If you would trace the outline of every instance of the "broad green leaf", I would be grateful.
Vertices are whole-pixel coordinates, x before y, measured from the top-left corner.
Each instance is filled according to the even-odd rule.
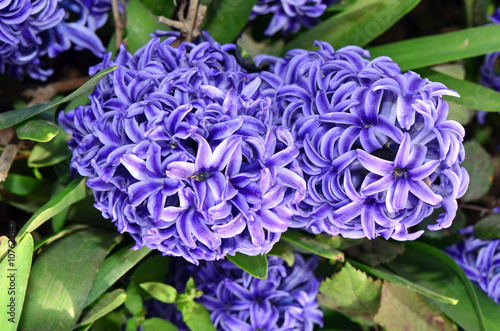
[[[157,30],[170,30],[167,26],[156,22],[157,18],[138,0],[129,0],[127,7],[127,23],[125,27],[127,48],[131,53],[135,53],[140,48],[148,43],[151,39],[150,34]]]
[[[460,94],[460,98],[444,96],[444,100],[451,101],[472,109],[490,111],[500,111],[500,93],[479,84],[459,79],[428,69],[419,69],[417,72],[432,81],[440,82],[446,85],[447,87],[456,91]]]
[[[335,249],[331,246],[315,238],[302,233],[290,229],[281,235],[282,239],[303,249],[314,254],[324,257],[328,259],[340,261],[344,261],[344,255],[342,252]]]
[[[64,237],[45,248],[38,257],[33,265],[28,286],[29,297],[27,296],[20,327],[23,330],[67,330],[74,327],[85,305],[86,300],[98,269],[105,257],[110,247],[115,244],[117,236],[103,233],[99,231],[83,230]]]
[[[4,331],[17,330],[23,309],[23,305],[25,301],[26,290],[32,262],[33,250],[33,237],[27,234],[14,248],[11,242],[6,258],[0,263],[0,304],[2,308],[2,318],[0,318],[0,330]]]
[[[381,280],[374,281],[363,272],[355,269],[352,265],[346,262],[345,266],[337,273],[322,282],[319,289],[318,301],[321,306],[338,311],[363,324],[368,325],[373,325],[373,317],[377,312],[379,306],[381,287]]]
[[[140,324],[142,328],[142,331],[177,331],[178,329],[175,325],[168,321],[164,319],[158,318],[150,318],[145,320]]]
[[[353,246],[346,249],[344,251],[348,256],[372,267],[376,266],[382,263],[386,263],[392,260],[404,252],[404,244],[400,242],[390,241],[380,238],[369,240],[365,240],[359,245]]]
[[[110,67],[101,71],[94,76],[87,82],[75,91],[60,100],[16,110],[7,111],[7,112],[0,113],[0,130],[22,122],[36,115],[46,111],[61,104],[68,102],[94,89],[98,82],[108,73],[116,69],[116,67]]]
[[[458,300],[452,297],[446,296],[441,294],[434,290],[416,283],[400,276],[389,271],[383,270],[379,267],[380,268],[373,268],[362,264],[352,260],[348,260],[352,265],[358,269],[365,271],[365,272],[381,279],[395,283],[408,289],[412,291],[428,297],[437,301],[453,305],[457,304]]]
[[[44,167],[56,164],[61,162],[67,159],[71,154],[67,144],[67,134],[61,130],[51,141],[44,143],[37,143],[33,148],[28,159],[28,167]]]
[[[342,12],[330,18],[301,34],[286,45],[286,50],[297,48],[308,49],[314,49],[313,41],[318,40],[325,41],[331,44],[334,48],[338,48],[350,45],[364,46],[384,32],[416,6],[421,0],[359,0],[347,8]]]
[[[281,258],[286,261],[289,266],[293,266],[293,265],[295,261],[295,256],[293,251],[290,245],[282,241],[279,241],[274,245],[272,249],[267,255],[270,256],[277,256]]]
[[[181,302],[177,304],[178,309],[180,310],[183,316],[184,321],[191,331],[214,331],[216,330],[211,321],[210,316],[207,310],[203,306],[196,302],[192,301],[187,301],[185,302]]]
[[[201,27],[202,30],[208,31],[213,38],[222,44],[233,42],[246,24],[247,22],[253,7],[257,2],[257,0],[213,0],[207,8],[207,13]]]
[[[453,323],[452,323],[438,311],[434,307],[430,306],[415,293],[399,285],[388,282],[384,282],[382,289],[380,308],[374,319],[375,322],[383,327],[387,330],[416,331],[424,330],[429,331],[455,331],[456,329]]]
[[[489,25],[473,28],[465,29],[454,32],[405,40],[371,48],[370,51],[372,57],[385,56],[389,56],[394,62],[398,63],[403,71],[425,67],[451,61],[482,55],[500,50],[500,25]]]
[[[494,213],[482,219],[474,225],[474,235],[479,238],[484,239],[500,239],[500,214]]]
[[[471,201],[479,199],[485,195],[489,190],[493,180],[494,170],[490,155],[487,152],[477,141],[472,140],[465,143],[464,144],[466,158],[465,159],[461,166],[465,168],[470,176],[470,180],[468,188],[465,194],[462,198],[465,201]]]
[[[266,279],[268,276],[268,264],[267,257],[264,255],[248,256],[237,252],[234,256],[227,255],[226,257],[233,263],[251,275],[257,278],[262,279]]]
[[[27,222],[19,232],[16,238],[16,243],[28,232],[32,232],[46,221],[66,208],[76,202],[83,199],[86,195],[85,180],[81,178],[73,180],[73,181],[53,198],[39,209]]]
[[[137,284],[138,290],[144,300],[150,298],[150,295],[138,286],[138,284],[155,281],[158,282],[164,282],[169,269],[169,261],[170,261],[168,256],[155,255],[149,257],[139,264],[132,274],[131,281]]]
[[[407,242],[406,245],[405,253],[387,265],[391,271],[408,280],[447,296],[451,296],[458,299],[457,305],[451,305],[428,298],[423,298],[439,309],[451,319],[466,330],[494,330],[500,324],[500,308],[495,316],[488,316],[484,315],[473,285],[464,272],[455,262],[455,261],[441,250],[429,245],[418,242]]]
[[[90,324],[101,318],[117,308],[123,304],[126,298],[125,290],[121,289],[117,289],[111,292],[106,293],[100,297],[92,308],[82,317],[81,322],[76,326],[81,326],[85,325]]]
[[[51,140],[58,134],[60,129],[58,125],[51,121],[38,119],[30,119],[16,126],[16,131],[17,135],[20,139],[24,139],[31,140],[39,142],[47,142]]]
[[[157,282],[149,282],[140,284],[140,287],[144,289],[147,292],[154,298],[162,302],[167,303],[174,303],[177,298],[177,290],[173,287],[169,285],[163,283]]]
[[[2,262],[4,258],[7,254],[8,253],[10,240],[9,237],[5,236],[0,236],[0,262]]]
[[[151,249],[144,247],[135,251],[131,249],[133,245],[132,244],[123,248],[112,255],[106,258],[99,269],[87,299],[86,306],[87,306],[103,293],[126,273],[151,252]]]
[[[159,15],[164,16],[170,18],[174,15],[176,7],[174,2],[159,0],[141,0],[141,3],[155,15]]]
[[[90,227],[86,225],[73,225],[51,236],[46,237],[36,242],[34,246],[34,251],[36,251],[45,245],[49,245],[59,239],[65,236],[80,230],[87,229]]]
[[[135,282],[131,282],[128,286],[126,292],[127,297],[124,303],[124,304],[127,310],[134,316],[142,316],[144,315],[143,308],[143,303],[141,295],[139,293],[139,287]]]
[[[28,194],[32,192],[40,186],[42,182],[32,177],[11,173],[10,173],[3,184],[4,188],[8,191],[14,194],[23,196]]]

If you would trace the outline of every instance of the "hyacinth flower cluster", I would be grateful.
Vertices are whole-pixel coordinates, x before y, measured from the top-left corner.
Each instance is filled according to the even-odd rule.
[[[325,12],[326,8],[339,0],[258,0],[254,7],[250,16],[249,20],[253,20],[257,17],[263,15],[272,14],[271,20],[264,34],[271,36],[281,31],[281,34],[285,36],[297,33],[303,27],[309,28],[321,22],[319,18]]]
[[[327,43],[319,42],[317,51],[292,50],[283,58],[261,55],[256,58],[256,63],[268,63],[271,71],[260,73],[263,80],[262,94],[273,98],[277,123],[290,129],[300,151],[299,161],[307,182],[307,197],[297,205],[292,227],[305,229],[316,234],[324,233],[352,238],[374,238],[378,236],[400,240],[414,240],[422,234],[423,230],[413,232],[409,230],[438,208],[444,207],[444,211],[428,229],[437,230],[450,226],[457,209],[457,199],[465,193],[469,180],[466,170],[458,165],[464,160],[463,138],[465,130],[458,122],[447,120],[448,106],[441,95],[459,96],[441,84],[424,79],[414,72],[401,73],[397,64],[385,56],[369,60],[369,53],[359,47],[349,46],[336,51]]]
[[[473,235],[473,227],[471,226],[460,230],[460,233],[466,237],[463,241],[447,248],[444,251],[455,260],[456,263],[462,268],[469,279],[483,290],[491,299],[500,304],[500,239],[485,240],[477,238]]]
[[[102,56],[106,51],[101,41],[95,34],[96,30],[105,24],[111,4],[111,0],[43,0],[37,1],[25,0],[17,1],[3,1],[0,5],[0,72],[8,74],[19,79],[27,75],[34,79],[45,80],[53,73],[52,69],[45,67],[40,58],[46,55],[53,58],[60,53],[73,47],[77,50],[88,49],[98,56]]]
[[[289,267],[280,257],[268,257],[269,266],[267,279],[257,279],[233,264],[229,261],[202,262],[198,267],[181,262],[181,266],[175,264],[176,275],[167,282],[182,292],[189,277],[193,277],[196,287],[204,293],[197,301],[209,311],[211,319],[216,329],[229,331],[238,330],[246,331],[257,330],[297,330],[312,331],[315,325],[323,326],[323,313],[320,309],[316,299],[320,282],[315,276],[313,272],[317,265],[318,257],[314,256],[305,261],[301,255],[295,253],[295,263]],[[174,304],[167,305],[155,300],[148,307],[148,315],[165,319],[177,325],[180,330],[189,330],[182,321],[182,316]]]
[[[120,232],[129,232],[137,243],[136,250],[144,245],[169,255],[180,256],[193,263],[203,260],[215,260],[237,252],[254,255],[268,252],[291,223],[292,211],[288,206],[301,200],[305,193],[305,183],[297,161],[298,150],[289,130],[273,125],[274,117],[270,110],[271,100],[260,95],[261,80],[258,75],[245,72],[230,52],[237,47],[233,44],[220,45],[208,36],[197,44],[183,42],[176,48],[170,44],[178,38],[176,34],[161,41],[156,37],[132,55],[123,46],[114,60],[107,54],[101,64],[93,68],[91,73],[113,65],[119,67],[102,79],[90,97],[90,104],[60,115],[60,125],[73,136],[69,143],[73,153],[71,168],[87,178],[87,185],[94,191],[95,205],[106,218],[111,218]]]

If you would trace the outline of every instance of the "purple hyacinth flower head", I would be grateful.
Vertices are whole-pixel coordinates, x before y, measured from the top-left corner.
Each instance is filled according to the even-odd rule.
[[[269,266],[267,279],[257,279],[228,261],[204,262],[197,267],[192,265],[175,266],[176,275],[167,282],[182,292],[188,278],[192,276],[197,288],[204,294],[196,300],[208,310],[212,321],[217,330],[299,330],[312,331],[315,325],[323,326],[323,313],[319,308],[317,301],[318,290],[320,283],[313,272],[317,265],[318,259],[317,255],[306,260],[300,254],[295,254],[295,263],[289,267],[280,257],[268,257]],[[179,326],[179,330],[188,330],[183,323],[181,313],[172,305],[167,305],[154,301],[148,305],[148,315],[164,318]]]
[[[319,23],[319,17],[325,12],[326,8],[339,0],[258,0],[254,7],[249,19],[252,20],[258,16],[272,14],[272,18],[264,34],[271,36],[280,31],[285,36],[296,33],[303,27],[309,28]]]
[[[460,233],[466,237],[463,241],[447,248],[444,251],[453,258],[458,265],[462,268],[469,279],[483,290],[491,299],[500,304],[500,239],[496,239],[484,240],[477,238],[473,235],[473,227],[470,226],[461,230]]]
[[[434,209],[443,207],[444,211],[438,218],[436,224],[429,225],[430,231],[450,227],[457,210],[457,199],[465,193],[469,180],[467,172],[458,165],[464,160],[463,138],[466,131],[458,122],[447,120],[448,104],[442,99],[443,95],[459,96],[442,84],[429,81],[413,72],[401,73],[397,64],[385,56],[369,60],[369,53],[359,47],[349,46],[336,51],[327,43],[319,41],[317,51],[291,50],[284,59],[268,56],[257,56],[256,63],[269,63],[270,72],[262,72],[263,94],[274,99],[275,121],[290,129],[300,152],[299,161],[307,182],[307,195],[297,206],[291,227],[304,228],[313,233],[325,233],[353,238],[374,238],[378,236],[400,240],[414,240],[424,231],[412,233],[408,230],[431,214]]]
[[[178,36],[168,36],[164,42],[155,37],[133,55],[122,49],[114,60],[107,56],[91,73],[115,64],[118,68],[101,80],[91,97],[91,103],[60,116],[60,122],[64,129],[73,136],[69,146],[73,150],[72,169],[87,178],[87,185],[93,189],[96,205],[106,218],[112,218],[120,232],[129,232],[137,243],[136,249],[145,245],[169,255],[181,256],[193,263],[203,260],[215,260],[237,252],[254,255],[268,252],[290,225],[293,212],[289,205],[300,201],[305,194],[306,184],[296,158],[299,152],[289,130],[273,125],[274,115],[269,108],[271,100],[260,93],[261,80],[258,75],[245,72],[230,53],[236,46],[232,44],[219,45],[206,34],[206,40],[196,44],[183,42],[177,49],[170,45]]]
[[[91,1],[75,0],[43,0],[39,1],[25,0],[18,1],[4,1],[0,6],[0,59],[0,73],[6,72],[10,75],[19,79],[27,75],[34,79],[45,80],[52,74],[53,70],[45,67],[41,58],[45,56],[54,57],[61,52],[69,49],[74,45],[76,50],[89,49],[99,56],[103,56],[105,50],[101,42],[94,32],[106,22],[111,0],[95,0]]]

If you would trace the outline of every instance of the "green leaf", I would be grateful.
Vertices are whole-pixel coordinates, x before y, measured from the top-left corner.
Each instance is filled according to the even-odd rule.
[[[180,310],[183,316],[184,321],[191,331],[214,331],[216,330],[211,321],[210,316],[207,310],[203,306],[196,302],[192,301],[187,301],[185,302],[181,302],[177,304],[178,309]]]
[[[70,101],[94,89],[98,82],[108,73],[116,69],[118,67],[110,67],[99,72],[88,81],[75,91],[60,100],[16,110],[7,111],[7,112],[0,113],[0,130],[20,123],[36,115],[46,111],[66,102]]]
[[[465,29],[454,32],[406,40],[384,45],[371,48],[370,51],[372,57],[385,56],[389,56],[394,62],[398,63],[403,71],[425,67],[451,61],[482,55],[500,50],[500,25],[489,25],[473,28]]]
[[[213,0],[207,8],[207,13],[201,27],[202,30],[207,30],[213,38],[222,44],[233,42],[246,24],[247,22],[253,7],[257,2],[257,0]]]
[[[141,0],[141,3],[149,10],[155,15],[159,15],[164,16],[169,18],[173,16],[175,12],[175,6],[174,2],[159,0]]]
[[[66,208],[76,202],[83,199],[87,195],[85,185],[85,180],[81,178],[73,180],[73,181],[53,198],[39,209],[27,222],[21,229],[16,237],[16,243],[28,232],[32,232],[46,221]]]
[[[380,295],[382,285],[380,280],[375,281],[369,277],[363,272],[355,269],[352,265],[346,262],[345,266],[337,273],[322,282],[319,289],[318,302],[323,306],[338,311],[363,324],[372,326],[374,317],[379,307]]]
[[[61,130],[51,141],[44,143],[37,143],[33,148],[28,158],[28,167],[32,167],[36,168],[50,166],[61,162],[67,159],[71,154],[67,144],[67,134]]]
[[[478,238],[487,240],[488,239],[500,239],[500,215],[495,213],[482,219],[474,225],[474,236],[478,237]]]
[[[393,241],[388,241],[382,238],[377,238],[370,240],[365,240],[359,245],[348,248],[344,251],[348,256],[372,267],[376,266],[382,263],[386,263],[392,260],[404,252],[404,243]]]
[[[351,6],[347,7],[344,11],[326,20],[301,34],[286,45],[286,50],[297,48],[308,49],[314,49],[313,41],[318,39],[330,43],[334,48],[338,48],[350,45],[364,46],[384,32],[416,6],[421,0],[359,0]]]
[[[177,298],[177,290],[173,287],[169,285],[163,283],[157,282],[149,282],[140,284],[140,287],[144,289],[147,292],[154,298],[162,302],[167,303],[174,303]]]
[[[281,258],[286,261],[289,266],[293,266],[293,265],[295,261],[295,256],[293,251],[290,245],[282,241],[279,241],[274,245],[272,249],[267,255],[270,256],[277,256]]]
[[[145,320],[140,324],[142,328],[142,331],[177,331],[178,329],[175,325],[168,321],[164,319],[160,318],[150,318]]]
[[[135,251],[131,249],[133,245],[132,244],[107,257],[106,259],[102,264],[95,278],[94,282],[87,299],[86,306],[87,306],[103,293],[133,267],[151,252],[151,249],[144,247]]]
[[[435,331],[455,331],[456,329],[454,325],[438,311],[434,308],[430,306],[415,293],[399,285],[388,282],[383,283],[381,296],[380,309],[373,320],[387,330],[416,331],[422,330]]]
[[[102,231],[89,231],[76,232],[61,239],[46,247],[37,258],[33,266],[28,285],[29,296],[27,296],[20,327],[23,330],[67,330],[74,327],[83,309],[96,274],[110,247],[115,244],[117,236],[102,233]]]
[[[405,253],[387,265],[390,270],[400,276],[420,285],[441,293],[446,296],[452,296],[458,299],[458,303],[455,305],[446,304],[429,298],[423,298],[439,309],[451,319],[466,330],[492,330],[496,329],[500,322],[498,313],[494,316],[487,316],[483,315],[482,308],[479,302],[473,285],[464,272],[455,262],[455,261],[441,250],[429,245],[418,242],[407,242],[406,245]]]
[[[226,257],[233,263],[251,275],[257,278],[262,279],[266,279],[268,276],[268,264],[267,257],[264,255],[248,256],[237,252],[234,256],[227,255]]]
[[[117,289],[105,294],[97,300],[96,304],[88,311],[77,326],[81,326],[85,325],[90,324],[101,318],[117,308],[123,304],[126,298],[125,290],[121,289]]]
[[[447,87],[456,91],[460,94],[460,98],[444,96],[444,99],[448,101],[452,101],[468,108],[489,111],[500,111],[500,93],[479,84],[459,79],[428,69],[419,69],[417,72],[432,81],[440,82],[446,85]]]
[[[139,289],[138,285],[134,282],[131,282],[127,288],[126,293],[127,296],[124,304],[127,310],[134,316],[142,316],[144,315],[143,308],[143,303],[142,298],[138,291]]]
[[[33,249],[33,237],[27,234],[14,248],[11,242],[6,258],[0,264],[0,304],[2,308],[2,318],[0,318],[0,330],[4,331],[17,330],[23,309],[28,280],[32,263]]]
[[[464,201],[470,201],[477,200],[483,197],[489,190],[493,181],[494,169],[490,156],[484,148],[475,140],[472,140],[465,143],[464,144],[466,158],[465,159],[461,166],[467,170],[470,178],[468,189],[462,199]]]
[[[4,188],[8,191],[14,194],[22,196],[28,194],[32,192],[40,186],[42,182],[32,177],[25,176],[12,173],[10,173],[3,184]]]
[[[453,305],[457,304],[458,300],[452,297],[446,296],[439,293],[429,288],[416,283],[391,272],[385,270],[381,270],[380,267],[374,268],[367,266],[352,260],[348,260],[353,266],[370,274],[381,279],[397,284],[406,288],[412,291],[423,295],[440,302]]]
[[[331,246],[315,238],[305,234],[290,229],[281,235],[282,239],[292,244],[304,249],[309,252],[313,253],[331,260],[344,261],[344,254],[340,251],[335,249]]]
[[[157,18],[141,3],[137,0],[129,0],[127,7],[127,23],[125,28],[127,48],[129,52],[134,53],[140,48],[148,43],[151,39],[150,34],[157,30],[169,30],[169,28],[165,25],[157,23]]]
[[[51,140],[58,134],[59,130],[59,126],[52,122],[47,120],[35,119],[30,119],[16,126],[16,131],[17,135],[20,139],[24,139],[31,140],[39,142],[47,142]]]
[[[139,264],[132,274],[131,282],[137,283],[138,290],[144,300],[150,298],[150,295],[139,287],[138,284],[155,281],[158,282],[164,282],[169,269],[169,256],[154,255],[145,260]]]

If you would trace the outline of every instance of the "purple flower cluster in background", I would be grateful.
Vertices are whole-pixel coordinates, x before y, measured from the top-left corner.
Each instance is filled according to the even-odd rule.
[[[11,1],[7,0],[0,4],[0,73],[6,72],[10,75],[19,79],[27,75],[34,79],[45,80],[54,70],[45,68],[40,58],[46,55],[54,57],[63,51],[70,49],[73,44],[76,50],[88,49],[98,56],[102,56],[106,50],[94,32],[105,24],[111,4],[110,0],[43,0],[37,1],[27,0]]]
[[[476,284],[491,298],[496,302],[500,304],[500,239],[484,240],[476,238],[473,234],[473,227],[470,226],[461,230],[460,233],[466,236],[463,242],[454,245],[443,250],[454,259],[458,265],[462,268],[469,279]]]
[[[316,299],[320,282],[315,276],[313,272],[317,265],[318,257],[314,256],[305,262],[300,254],[295,254],[295,261],[292,267],[286,265],[283,259],[276,257],[268,257],[269,266],[267,279],[257,279],[233,264],[229,261],[204,262],[197,267],[192,265],[175,266],[176,274],[169,283],[181,292],[184,288],[188,278],[193,277],[196,287],[204,293],[197,301],[209,311],[211,319],[217,330],[240,330],[244,331],[257,330],[297,330],[312,331],[315,325],[323,326],[323,316]],[[188,330],[182,321],[182,316],[173,304],[168,305],[156,301],[149,305],[148,314],[166,319],[179,326],[179,330]]]
[[[156,37],[132,56],[123,46],[115,60],[111,60],[109,54],[92,72],[114,65],[119,68],[102,79],[90,98],[91,104],[60,115],[60,125],[74,137],[69,143],[73,153],[71,168],[87,178],[87,185],[93,189],[96,207],[115,222],[119,232],[129,232],[137,243],[135,249],[145,245],[169,255],[180,256],[193,263],[203,260],[214,260],[240,252],[249,255],[267,253],[291,223],[292,211],[287,205],[299,202],[304,196],[306,187],[297,159],[299,152],[288,128],[273,126],[274,118],[270,111],[271,99],[260,95],[261,80],[257,74],[246,73],[237,63],[235,57],[227,52],[236,49],[234,44],[220,45],[206,35],[207,40],[196,44],[183,42],[176,48],[171,45],[177,36],[171,36],[162,42]]]
[[[258,16],[272,14],[272,18],[267,28],[264,33],[270,36],[275,34],[281,30],[284,36],[297,33],[302,26],[309,28],[319,23],[319,17],[325,12],[326,8],[339,0],[259,0],[254,7],[249,20],[253,20]]]
[[[441,96],[457,94],[440,83],[433,83],[413,72],[401,73],[397,64],[387,57],[381,57],[368,61],[369,53],[359,47],[349,46],[336,51],[327,43],[319,42],[317,51],[292,50],[283,58],[262,55],[256,58],[257,63],[269,63],[271,72],[261,72],[263,95],[273,98],[277,123],[290,129],[300,152],[299,161],[307,182],[307,196],[296,208],[298,215],[294,217],[291,227],[307,229],[314,233],[324,233],[352,238],[374,238],[378,236],[400,240],[415,240],[424,230],[411,233],[408,229],[419,223],[436,209],[443,207],[444,211],[434,224],[427,226],[431,230],[439,230],[450,226],[457,209],[457,199],[465,193],[469,180],[467,172],[458,165],[464,160],[463,140],[464,128],[457,122],[447,120],[448,106]]]

